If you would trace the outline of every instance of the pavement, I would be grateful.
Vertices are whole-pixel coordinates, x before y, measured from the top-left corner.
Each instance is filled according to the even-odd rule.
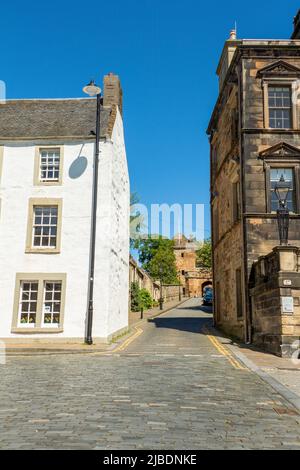
[[[218,335],[212,328],[212,316],[207,308],[202,308],[197,299],[191,299],[153,320],[133,327],[133,333],[111,351],[92,354],[31,356],[8,357],[6,364],[0,366],[1,375],[0,390],[0,449],[102,449],[106,450],[139,449],[300,449],[300,412],[278,391],[244,363]]]
[[[252,346],[234,342],[223,336],[218,332],[217,334],[222,344],[226,345],[229,349],[244,365],[257,374],[271,385],[275,389],[285,397],[295,407],[300,411],[300,359],[283,358],[270,354]]]

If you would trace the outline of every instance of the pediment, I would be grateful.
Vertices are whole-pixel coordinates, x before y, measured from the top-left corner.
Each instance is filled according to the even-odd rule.
[[[282,60],[278,60],[278,61],[272,63],[266,66],[259,70],[258,69],[257,75],[260,76],[287,76],[285,77],[294,76],[300,76],[300,69],[297,67],[293,65]]]
[[[280,143],[273,146],[259,153],[259,158],[262,159],[270,159],[291,158],[295,158],[300,159],[300,149],[284,142],[280,142]]]

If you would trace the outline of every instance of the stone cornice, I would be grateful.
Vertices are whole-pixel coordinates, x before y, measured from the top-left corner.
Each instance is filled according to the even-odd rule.
[[[284,51],[286,55],[285,56],[281,55],[279,59],[283,59],[291,57],[300,57],[300,40],[263,40],[259,41],[253,40],[242,40],[236,49],[226,75],[223,86],[219,93],[216,103],[211,116],[207,130],[207,134],[210,135],[215,131],[214,127],[218,118],[221,107],[222,101],[226,92],[228,93],[228,88],[231,88],[236,81],[236,68],[242,58],[256,58],[272,60],[272,58],[278,60],[278,55],[274,52],[277,50]]]

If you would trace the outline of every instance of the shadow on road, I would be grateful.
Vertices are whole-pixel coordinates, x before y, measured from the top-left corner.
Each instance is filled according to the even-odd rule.
[[[177,307],[176,311],[181,310],[192,310],[195,312],[203,313],[206,316],[200,317],[192,317],[187,316],[177,317],[157,317],[148,321],[155,324],[156,328],[164,328],[173,329],[195,333],[202,333],[203,326],[212,323],[212,316],[211,318],[212,311],[211,307],[199,306],[192,306],[190,307]]]
[[[212,307],[208,306],[200,305],[196,306],[189,306],[183,307],[185,306],[179,307],[177,307],[177,310],[190,310],[197,311],[201,312],[201,311],[205,313],[212,314]]]
[[[183,317],[176,317],[172,318],[156,318],[147,321],[154,323],[157,328],[164,328],[173,329],[195,333],[202,333],[203,326],[209,322],[209,318],[205,318]]]

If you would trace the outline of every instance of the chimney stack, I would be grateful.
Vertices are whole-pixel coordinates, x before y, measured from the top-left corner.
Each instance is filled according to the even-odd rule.
[[[293,33],[291,37],[291,39],[300,39],[300,9],[299,9],[296,16],[294,18],[294,29]]]
[[[122,114],[123,104],[122,102],[123,94],[119,78],[118,76],[112,73],[108,73],[110,74],[104,76],[104,86],[103,101],[103,105],[106,106],[117,105],[119,109],[121,116]]]

